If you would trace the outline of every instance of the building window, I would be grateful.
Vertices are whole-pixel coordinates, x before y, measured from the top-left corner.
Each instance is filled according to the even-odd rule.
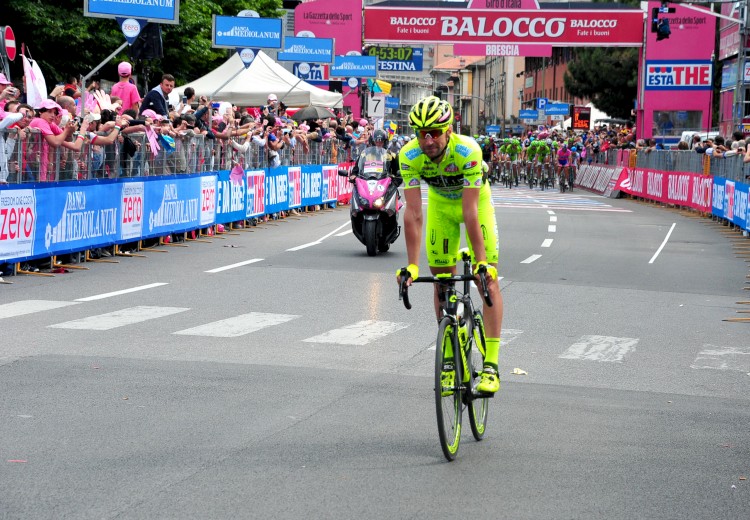
[[[694,130],[702,128],[702,111],[674,110],[676,111],[653,111],[653,129],[652,131],[654,136],[668,136],[681,135],[683,131],[690,130]]]

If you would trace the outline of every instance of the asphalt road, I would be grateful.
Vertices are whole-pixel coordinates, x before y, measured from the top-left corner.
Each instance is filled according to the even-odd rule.
[[[184,247],[163,247],[169,253],[145,252],[146,258],[120,258],[120,264],[89,263],[90,269],[46,278],[19,276],[0,288],[0,509],[1,519],[270,518],[446,518],[459,515],[516,519],[737,519],[750,517],[748,399],[750,367],[750,324],[722,321],[745,309],[747,263],[737,252],[750,241],[709,220],[647,204],[592,195],[495,188],[505,311],[500,363],[503,387],[491,404],[487,436],[477,443],[466,430],[457,461],[446,463],[438,446],[431,378],[435,328],[429,287],[415,286],[410,293],[414,308],[407,312],[398,300],[393,273],[406,262],[402,238],[387,253],[370,259],[349,230],[347,207],[296,217]],[[528,375],[511,375],[515,367]]]

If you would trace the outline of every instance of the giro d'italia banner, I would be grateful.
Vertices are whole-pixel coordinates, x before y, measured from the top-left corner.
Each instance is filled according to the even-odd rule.
[[[47,257],[208,227],[214,224],[233,222],[298,207],[335,203],[348,196],[346,182],[338,177],[338,165],[311,165],[305,166],[211,172],[201,174],[87,181],[6,185],[0,188],[0,261],[5,262]]]
[[[493,10],[378,7],[365,7],[365,25],[364,38],[366,42],[435,42],[469,44],[481,43],[490,44],[542,44],[558,46],[642,46],[644,19],[643,11],[638,9],[598,10],[540,10],[536,11],[499,9]]]

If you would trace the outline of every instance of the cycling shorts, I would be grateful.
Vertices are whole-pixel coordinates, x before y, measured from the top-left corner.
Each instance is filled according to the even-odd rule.
[[[463,222],[462,198],[450,200],[435,193],[429,187],[426,226],[426,250],[429,266],[434,267],[455,267],[459,248],[461,243],[461,230],[460,226]],[[484,239],[487,262],[491,264],[497,264],[499,258],[497,225],[490,186],[486,182],[480,191],[478,209],[478,218]],[[472,261],[477,262],[467,233],[466,240],[472,255]]]
[[[558,157],[558,165],[561,166],[567,166],[568,162],[566,159],[562,159]]]

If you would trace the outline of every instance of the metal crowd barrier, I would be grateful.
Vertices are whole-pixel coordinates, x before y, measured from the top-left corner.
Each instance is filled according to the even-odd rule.
[[[744,158],[742,154],[725,157],[721,156],[709,156],[686,150],[653,150],[649,152],[632,150],[625,152],[620,149],[611,149],[604,152],[592,155],[592,162],[602,164],[628,166],[645,169],[707,174],[735,181],[746,182],[750,179],[750,163],[744,163]]]
[[[229,139],[211,139],[195,134],[179,136],[174,139],[174,150],[168,150],[160,141],[160,149],[154,153],[146,133],[133,133],[118,137],[116,143],[108,145],[96,145],[85,139],[79,151],[49,145],[37,129],[25,130],[25,138],[19,140],[18,129],[0,131],[0,183],[19,183],[65,181],[196,173],[230,169],[238,163],[244,168],[260,168],[273,166],[266,146],[250,142],[244,151],[235,149]],[[320,164],[334,164],[349,161],[357,150],[347,148],[335,138],[319,141],[309,141],[306,146],[299,140],[294,147],[286,146],[278,152],[281,166]],[[234,143],[241,145],[245,142],[244,137],[233,137]]]

